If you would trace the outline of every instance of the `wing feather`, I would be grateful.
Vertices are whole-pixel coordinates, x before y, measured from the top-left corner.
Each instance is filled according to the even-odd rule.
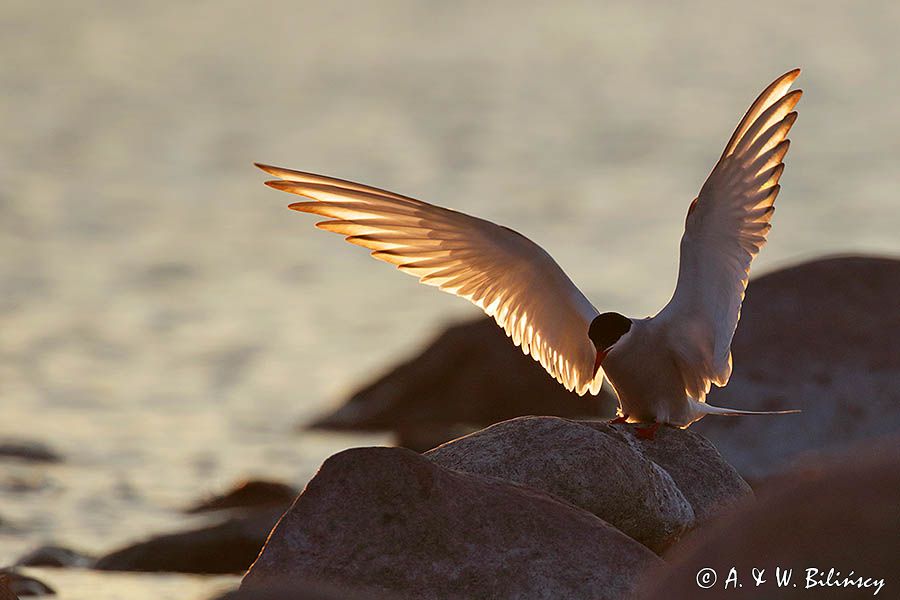
[[[468,299],[494,318],[516,345],[541,363],[550,374],[568,389],[579,393],[598,393],[603,379],[603,370],[594,371],[595,350],[588,336],[589,324],[599,313],[544,250],[520,234],[491,222],[366,185],[315,174],[258,164],[259,168],[280,179],[267,182],[270,187],[301,196],[309,200],[289,205],[292,209],[325,217],[316,227],[346,236],[346,241],[370,249],[373,257],[419,278],[420,282]]]
[[[703,401],[712,383],[723,387],[727,382],[732,371],[731,343],[738,321],[752,261],[765,244],[784,167],[783,160],[790,146],[787,136],[797,117],[793,110],[803,93],[799,90],[788,91],[800,71],[795,69],[778,78],[759,95],[738,125],[688,213],[681,245],[678,280],[674,296],[658,316],[669,321],[676,362],[684,380],[686,392],[692,397]]]

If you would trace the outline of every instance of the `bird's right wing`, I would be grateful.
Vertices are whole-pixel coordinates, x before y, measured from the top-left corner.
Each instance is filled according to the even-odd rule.
[[[738,125],[721,156],[689,209],[681,244],[680,264],[675,294],[658,317],[670,324],[671,340],[688,395],[702,402],[712,383],[723,386],[731,375],[731,341],[739,320],[741,307],[752,261],[766,241],[774,208],[774,201],[780,189],[778,182],[784,168],[783,159],[789,148],[787,136],[798,115],[792,110],[801,97],[801,90],[788,91],[799,74],[798,68],[783,75],[767,87],[754,102]]]
[[[291,209],[328,217],[316,227],[347,236],[346,241],[372,250],[371,255],[419,278],[421,282],[470,300],[496,321],[523,351],[539,361],[550,374],[570,391],[598,393],[603,379],[602,369],[594,371],[596,352],[588,336],[590,324],[598,312],[550,256],[540,247],[515,231],[491,222],[373,187],[329,177],[258,164],[259,168],[280,179],[267,182],[270,187],[302,196],[310,200],[289,205]]]

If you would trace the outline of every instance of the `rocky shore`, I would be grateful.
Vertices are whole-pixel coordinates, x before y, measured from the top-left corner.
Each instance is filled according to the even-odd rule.
[[[852,257],[817,261],[765,276],[751,283],[734,347],[736,366],[731,385],[712,396],[720,404],[751,409],[802,408],[803,414],[789,417],[707,418],[688,430],[661,428],[653,440],[639,439],[631,425],[579,418],[610,412],[599,404],[567,404],[556,384],[538,394],[530,388],[530,362],[504,340],[515,359],[490,342],[481,347],[481,376],[461,356],[477,346],[484,321],[452,329],[422,355],[368,387],[318,426],[361,429],[391,427],[414,433],[426,452],[380,447],[350,449],[328,458],[302,491],[278,481],[250,480],[184,507],[182,513],[206,521],[199,527],[153,535],[97,556],[58,546],[37,547],[0,574],[0,599],[53,592],[28,569],[71,568],[116,571],[243,575],[242,584],[222,599],[310,599],[503,598],[546,599],[694,598],[708,583],[710,597],[724,593],[726,582],[737,581],[726,597],[806,598],[830,596],[828,568],[841,571],[868,597],[876,584],[896,592],[895,567],[900,529],[900,405],[899,316],[883,302],[900,294],[900,260]],[[26,440],[6,440],[0,449],[0,459],[19,464],[57,464],[65,458],[47,446]],[[447,407],[426,396],[416,411],[408,411],[417,395],[443,377],[448,391],[466,399]],[[495,420],[531,409],[558,407],[570,416],[526,416]],[[798,587],[774,585],[774,569],[791,569]],[[808,569],[825,569],[826,577],[808,580]],[[427,441],[446,435],[455,438],[433,448]],[[764,571],[765,589],[752,576]]]

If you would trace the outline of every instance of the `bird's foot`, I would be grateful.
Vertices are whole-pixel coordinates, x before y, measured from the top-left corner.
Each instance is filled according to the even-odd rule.
[[[617,416],[617,417],[608,421],[607,424],[620,424],[627,423],[628,417],[628,415],[620,415],[622,416]]]
[[[635,428],[634,432],[636,437],[640,439],[649,440],[654,440],[656,433],[660,427],[662,423],[657,422],[646,427],[640,428]]]

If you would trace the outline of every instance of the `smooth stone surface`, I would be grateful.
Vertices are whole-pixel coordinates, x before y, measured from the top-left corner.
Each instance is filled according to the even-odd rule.
[[[373,590],[398,598],[620,599],[628,595],[641,571],[661,561],[649,550],[591,514],[538,491],[505,481],[446,469],[409,450],[397,448],[364,448],[345,451],[328,459],[275,528],[262,553],[243,580],[241,591],[254,592],[295,584],[300,590],[305,580]]]
[[[900,436],[894,435],[868,442],[845,452],[811,461],[760,486],[757,502],[749,502],[695,531],[666,555],[668,565],[646,572],[639,597],[648,600],[712,597],[785,599],[828,598],[872,598],[875,588],[807,587],[807,569],[814,568],[822,572],[813,574],[815,581],[827,580],[829,568],[841,572],[832,579],[850,576],[886,580],[885,586],[875,598],[894,597],[897,592],[898,559],[900,548]],[[704,568],[715,569],[718,581],[705,594],[696,585],[697,573]],[[778,587],[775,581],[775,568],[792,570],[792,585]],[[724,585],[731,567],[735,567],[743,587],[725,589]],[[765,570],[766,585],[757,587],[752,576],[753,568]]]
[[[632,438],[627,428],[621,432],[608,425],[599,423],[586,424],[554,417],[518,417],[452,441],[426,453],[426,457],[444,467],[464,472],[501,478],[544,491],[592,513],[656,552],[660,552],[680,537],[683,532],[695,523],[695,511],[670,474],[645,455],[643,441]],[[654,443],[658,451],[674,444],[681,451],[691,451],[689,446],[702,438],[682,431],[668,430]]]
[[[216,596],[209,600],[390,600],[394,597],[354,587],[354,588],[323,584],[315,582],[304,582],[300,584],[278,588],[272,588],[253,590],[232,590]]]
[[[283,512],[279,509],[259,512],[246,516],[231,518],[221,523],[197,529],[156,536],[110,553],[98,559],[94,565],[94,569],[112,571],[167,572],[209,574],[243,573],[258,555],[272,527]]]
[[[801,453],[843,446],[900,430],[900,300],[900,260],[870,257],[844,257],[818,260],[782,270],[751,280],[733,345],[734,373],[726,388],[712,390],[708,400],[715,405],[754,410],[802,409],[802,414],[781,416],[707,417],[690,428],[707,437],[733,466],[754,483],[784,468]]]
[[[643,456],[657,464],[668,473],[690,504],[695,514],[695,523],[703,522],[715,514],[753,494],[751,487],[722,456],[711,442],[691,429],[684,430],[670,427],[660,427],[652,440],[636,438],[635,431],[639,426],[628,424],[610,425],[606,422],[584,421],[584,425],[595,428],[607,434],[619,436],[622,441],[639,449]]]
[[[336,411],[313,422],[311,427],[344,430],[394,430],[399,444],[420,451],[432,448],[443,442],[481,427],[521,415],[538,414],[577,418],[601,417],[613,415],[615,402],[605,389],[598,397],[578,395],[567,391],[547,375],[539,364],[516,348],[492,319],[483,318],[448,327],[421,352],[360,389]]]
[[[24,574],[14,569],[0,569],[0,577],[4,577],[7,590],[13,594],[13,598],[17,597],[27,597],[36,596],[55,595],[56,591],[52,587],[37,579]],[[3,590],[2,583],[0,583],[0,590]]]

